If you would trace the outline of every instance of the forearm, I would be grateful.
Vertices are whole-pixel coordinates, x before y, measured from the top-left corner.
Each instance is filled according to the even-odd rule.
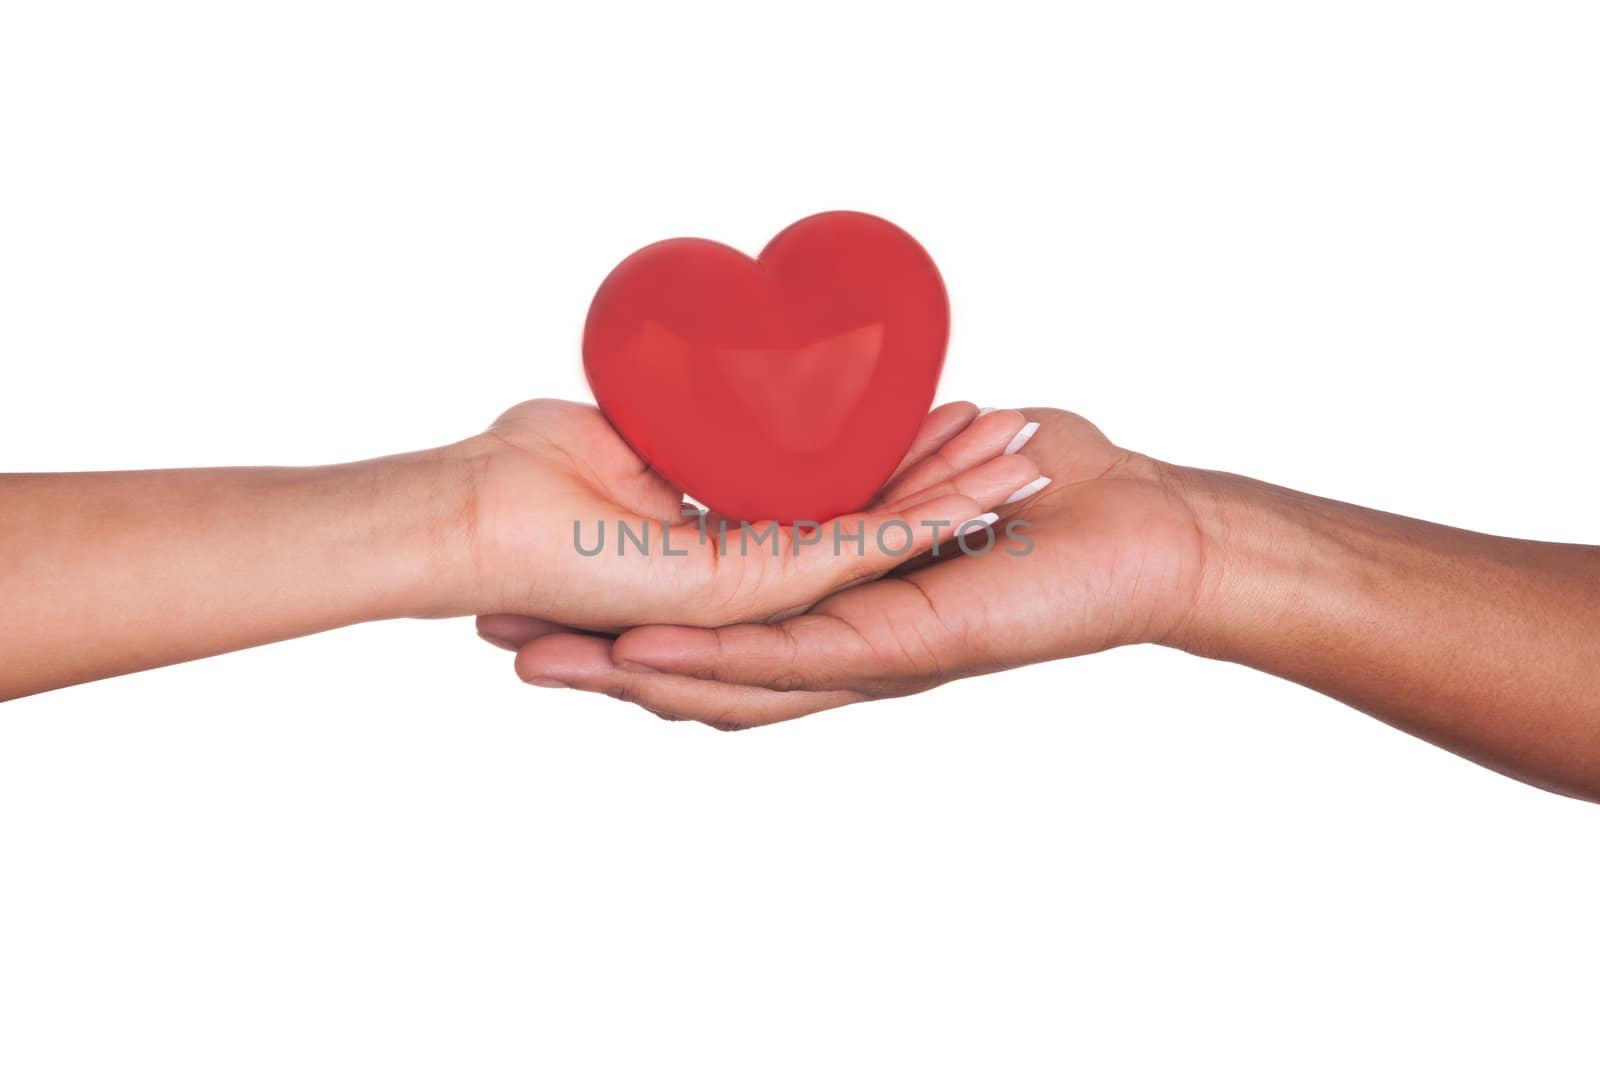
[[[275,641],[370,619],[438,613],[457,586],[465,479],[438,453],[421,453],[352,464],[311,468],[241,468],[0,476],[0,699]]]
[[[1600,548],[1491,537],[1333,502],[1229,475],[1187,470],[1179,476],[1197,520],[1204,551],[1201,586],[1179,641],[1192,652],[1242,663],[1307,685],[1497,770],[1556,791],[1600,800]]]

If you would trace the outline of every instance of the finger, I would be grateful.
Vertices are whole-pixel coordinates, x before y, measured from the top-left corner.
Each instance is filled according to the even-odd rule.
[[[769,554],[742,535],[738,541],[736,566],[719,559],[721,581],[734,590],[734,596],[700,610],[679,613],[678,620],[703,627],[757,619],[775,619],[814,604],[830,594],[880,576],[957,536],[998,520],[993,509],[1037,477],[1037,466],[1027,457],[1006,457],[1001,478],[986,474],[971,483],[978,497],[955,494],[875,513],[844,516],[824,524],[799,524],[774,530]],[[742,593],[753,585],[757,592],[747,596]]]
[[[1017,506],[1038,494],[1052,483],[1052,478],[1040,475],[1013,491],[993,507],[1001,519],[1013,514]],[[891,574],[906,575],[935,565],[948,556],[937,551],[909,558],[893,568]],[[971,472],[947,484],[964,486],[974,492],[982,492],[978,482],[989,475],[981,466],[977,471]],[[991,462],[995,465],[1006,465],[1026,457],[1010,455]],[[995,480],[1009,483],[1011,475],[1007,474]],[[941,538],[941,545],[951,538]],[[1000,466],[1001,471],[1011,468]],[[973,530],[976,536],[980,531]]]
[[[519,676],[531,684],[578,689],[632,702],[665,719],[698,721],[722,729],[738,729],[792,719],[863,699],[859,693],[778,692],[761,687],[737,686],[672,674],[624,669],[613,661],[609,639],[558,634],[536,639],[519,652],[516,667]]]
[[[835,579],[834,588],[878,575],[947,541],[972,523],[987,524],[998,519],[995,511],[1039,480],[1038,466],[1028,456],[1002,456],[971,470],[963,471],[901,503],[873,513],[844,517],[824,527],[826,534],[811,559],[826,559],[825,545],[849,564],[849,549],[856,549],[859,557],[854,566],[842,567],[844,580]],[[837,531],[860,531],[860,540],[847,542]]]
[[[479,615],[476,620],[477,633],[484,640],[500,648],[514,652],[537,637],[560,632],[571,632],[569,628],[553,622],[529,616],[512,614]]]
[[[954,479],[933,487],[901,506],[910,508],[953,494],[976,501],[985,508],[1002,509],[1039,491],[1051,479],[1041,476],[1028,478],[1038,470],[1032,460],[1019,456],[1002,456],[974,470],[960,473]],[[979,527],[993,526],[999,517],[995,510],[968,522],[938,526],[927,539],[920,539],[887,567],[864,565],[851,577],[819,592],[819,599],[880,578],[886,573],[906,573],[949,557],[943,549],[959,535],[988,538]],[[805,613],[817,602],[813,600],[798,602],[771,612],[764,621],[773,621]],[[878,527],[891,543],[891,550],[900,547],[904,536],[904,529],[890,530],[891,519]]]
[[[775,558],[740,558],[740,564],[756,568],[758,592],[744,613],[707,622],[700,617],[683,620],[707,625],[767,617],[799,604],[812,604],[836,589],[880,575],[902,562],[926,552],[954,530],[967,528],[968,524],[990,522],[995,516],[985,511],[984,503],[962,495],[948,495],[900,509],[843,516],[822,525],[785,527],[776,541]],[[724,566],[722,576],[739,586],[747,581],[738,569]],[[748,542],[740,540],[741,555],[749,550]]]
[[[818,611],[770,624],[743,624],[711,630],[659,625],[635,628],[617,638],[610,653],[617,663],[636,669],[648,669],[741,686],[759,685],[779,691],[858,692],[886,696],[922,688],[931,679],[947,678],[958,665],[959,650],[967,638],[963,624],[935,609],[933,601],[914,579],[888,578],[830,598]]]
[[[982,413],[970,402],[958,401],[939,406],[929,412],[912,444],[889,480],[890,483],[912,467],[932,455],[972,425]],[[683,516],[698,520],[700,515],[713,528],[725,517],[709,509],[693,508],[685,501]],[[880,506],[885,498],[880,496],[873,506]]]
[[[1017,438],[1026,431],[1029,421],[1022,413],[1012,410],[990,412],[976,419],[967,427],[916,464],[895,477],[881,494],[882,498],[891,503],[911,497],[940,482],[949,480],[958,473],[1005,454]]]
[[[913,466],[930,456],[973,423],[980,415],[979,408],[968,402],[960,401],[940,406],[930,411],[911,446],[890,478],[891,482]]]
[[[1021,455],[997,456],[972,468],[958,471],[948,478],[901,498],[892,506],[906,508],[949,495],[961,495],[975,500],[987,509],[1009,503],[1014,494],[1025,489],[1039,478],[1038,467],[1032,459]]]

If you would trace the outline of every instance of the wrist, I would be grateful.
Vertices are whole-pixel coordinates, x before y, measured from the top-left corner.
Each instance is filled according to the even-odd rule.
[[[443,618],[475,613],[478,596],[476,485],[480,465],[470,441],[442,448],[392,456],[350,466],[351,476],[368,486],[371,497],[371,531],[374,552],[383,558],[389,593],[378,610],[381,617]]]
[[[1199,562],[1190,606],[1165,643],[1200,656],[1249,663],[1259,661],[1270,648],[1293,639],[1298,628],[1317,626],[1316,620],[1340,615],[1362,586],[1379,578],[1365,573],[1358,528],[1336,503],[1228,473],[1173,466],[1167,479],[1192,520]]]

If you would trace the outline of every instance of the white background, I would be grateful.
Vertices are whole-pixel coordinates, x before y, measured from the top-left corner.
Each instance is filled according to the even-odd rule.
[[[1587,4],[789,5],[153,4],[4,3],[0,19],[0,464],[9,470],[321,462],[443,444],[530,395],[585,396],[576,344],[592,288],[627,251],[667,235],[711,236],[751,250],[798,216],[838,206],[880,212],[919,236],[944,270],[956,321],[942,398],[1075,408],[1128,447],[1450,523],[1528,537],[1600,542],[1594,364],[1600,349],[1600,28]],[[0,707],[0,1060],[7,1064],[436,1063],[1593,1063],[1600,987],[1600,810],[1512,783],[1279,680],[1153,648],[1064,662],[736,736],[659,720],[611,700],[518,685],[508,658],[459,621],[381,624],[51,694]]]

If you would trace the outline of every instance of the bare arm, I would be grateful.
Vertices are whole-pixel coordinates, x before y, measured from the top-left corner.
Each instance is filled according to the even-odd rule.
[[[1205,559],[1194,611],[1174,641],[1197,654],[1239,662],[1306,685],[1497,770],[1553,790],[1600,800],[1600,547],[1497,538],[1335,502],[1230,475],[1184,470],[1178,478],[1203,530]]]
[[[707,624],[768,616],[816,601],[840,586],[878,575],[900,561],[872,532],[885,524],[903,523],[931,540],[929,522],[951,526],[975,517],[1039,475],[1032,461],[1003,451],[1026,422],[1019,411],[980,413],[969,403],[948,404],[931,412],[909,453],[898,492],[860,519],[868,547],[859,554],[830,554],[820,545],[792,544],[792,530],[777,531],[772,554],[716,558],[716,540],[698,537],[697,519],[683,515],[682,493],[651,471],[592,406],[535,400],[509,410],[485,433],[442,449],[316,468],[241,468],[0,476],[0,700],[380,618],[515,614],[537,616],[542,632],[616,629],[637,623],[682,620]],[[582,555],[573,545],[575,522],[591,532],[609,527],[616,553]],[[616,527],[655,528],[655,553],[622,553]],[[668,557],[662,531],[671,526],[675,547]]]
[[[535,636],[518,653],[522,677],[629,696],[653,710],[728,727],[755,726],[865,699],[906,695],[955,678],[1138,643],[1160,643],[1252,666],[1316,689],[1490,767],[1558,792],[1600,801],[1600,548],[1496,538],[1328,501],[1236,476],[1176,467],[1116,446],[1085,420],[1064,411],[1027,409],[1042,427],[1023,450],[1053,482],[1027,501],[999,508],[999,527],[1026,521],[1030,548],[909,566],[882,581],[834,595],[803,616],[763,626],[638,628],[612,642],[572,635]]]
[[[458,587],[460,575],[444,569],[461,555],[449,544],[467,483],[436,455],[422,454],[354,464],[313,468],[240,468],[0,476],[0,699],[237,649],[367,620],[429,612],[431,594]]]

